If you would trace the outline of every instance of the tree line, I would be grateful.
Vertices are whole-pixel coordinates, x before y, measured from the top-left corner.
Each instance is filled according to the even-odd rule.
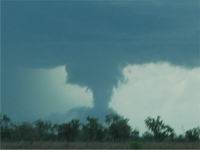
[[[132,129],[128,122],[129,120],[116,114],[110,114],[105,117],[105,122],[101,123],[100,124],[99,119],[87,116],[85,123],[81,123],[78,119],[74,119],[68,122],[60,124],[54,124],[48,121],[38,120],[32,123],[25,122],[16,124],[12,122],[10,118],[4,114],[1,114],[0,123],[1,130],[0,132],[2,141],[65,141],[74,142],[78,141],[89,142],[97,141],[102,142],[110,142],[133,141],[190,141],[194,142],[196,141],[200,141],[200,127],[198,127],[188,130],[184,133],[179,135],[176,135],[174,130],[171,126],[164,123],[160,116],[156,118],[149,117],[144,120],[145,124],[148,130],[141,135],[139,131],[135,129]]]

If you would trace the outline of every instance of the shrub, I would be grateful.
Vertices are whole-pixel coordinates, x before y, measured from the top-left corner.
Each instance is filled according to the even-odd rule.
[[[142,144],[138,142],[131,142],[130,145],[130,149],[142,149]]]
[[[174,139],[175,133],[174,134],[174,129],[169,126],[170,125],[165,125],[163,121],[159,118],[161,117],[159,115],[156,119],[149,117],[145,120],[145,123],[148,129],[152,132],[155,139],[155,140],[160,141],[167,140],[165,139],[170,140]]]
[[[197,127],[186,131],[185,134],[185,136],[186,140],[191,141],[199,141],[200,137],[200,127]]]

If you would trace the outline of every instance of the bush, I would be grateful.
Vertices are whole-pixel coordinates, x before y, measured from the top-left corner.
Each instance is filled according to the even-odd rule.
[[[79,135],[80,129],[80,125],[79,120],[72,120],[68,123],[66,123],[59,125],[58,125],[57,129],[58,133],[58,137],[62,140],[73,141],[75,141],[78,135]]]
[[[145,123],[148,129],[152,132],[155,139],[155,140],[159,141],[168,140],[173,140],[175,135],[174,131],[175,130],[168,125],[165,125],[163,121],[163,120],[160,119],[160,117],[159,115],[156,119],[149,117],[145,120]]]
[[[114,114],[110,114],[112,115],[107,115],[106,117],[106,121],[108,125],[108,131],[114,141],[118,141],[125,140],[129,139],[131,136],[131,128],[128,124],[128,122],[129,120]]]
[[[89,117],[87,117],[87,123],[83,125],[82,131],[83,133],[82,132],[83,136],[82,134],[84,140],[89,141],[102,141],[104,139],[105,135],[104,128],[98,121],[98,119]]]
[[[142,149],[142,144],[138,142],[131,142],[130,145],[130,149]]]
[[[200,137],[200,128],[198,127],[191,129],[185,132],[185,136],[186,140],[191,141],[199,141]]]

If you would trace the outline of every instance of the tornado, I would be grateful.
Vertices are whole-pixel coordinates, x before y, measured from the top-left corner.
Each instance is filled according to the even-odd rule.
[[[123,81],[122,69],[130,64],[141,64],[153,62],[167,62],[171,64],[189,68],[200,66],[200,52],[199,23],[200,13],[198,1],[194,0],[181,0],[183,1],[175,0],[171,1],[165,0],[148,0],[100,1],[53,1],[39,1],[2,1],[2,57],[2,66],[4,72],[11,70],[11,74],[15,75],[16,73],[14,68],[19,67],[50,69],[59,66],[65,66],[68,75],[66,81],[67,83],[74,84],[91,89],[93,97],[93,108],[81,108],[73,109],[81,115],[86,111],[85,115],[103,116],[113,111],[109,107],[113,92],[113,88],[116,87],[119,81]]]

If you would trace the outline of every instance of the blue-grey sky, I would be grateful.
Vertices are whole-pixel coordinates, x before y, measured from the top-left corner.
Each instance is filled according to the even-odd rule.
[[[90,111],[97,116],[107,113],[109,105],[113,96],[113,88],[118,86],[119,81],[124,80],[124,75],[122,70],[129,65],[140,65],[144,64],[164,62],[190,70],[200,67],[200,0],[175,0],[171,1],[167,0],[104,0],[54,0],[42,1],[22,0],[18,1],[14,0],[2,0],[1,5],[2,58],[2,110],[15,118],[16,120],[38,118],[40,113],[33,113],[51,109],[58,100],[63,98],[60,93],[56,93],[58,87],[49,89],[49,80],[45,81],[48,76],[38,70],[46,70],[47,72],[57,67],[64,66],[66,75],[65,79],[60,80],[68,84],[75,85],[80,88],[84,87],[89,96],[86,94],[84,99],[92,99],[92,104],[87,103],[87,107],[95,107]],[[70,98],[70,92],[66,89],[67,97],[65,105],[71,105]],[[55,92],[54,98],[59,99],[52,102],[47,100],[53,98],[50,95]],[[60,110],[56,108],[48,114]],[[55,80],[61,76],[55,76]]]

